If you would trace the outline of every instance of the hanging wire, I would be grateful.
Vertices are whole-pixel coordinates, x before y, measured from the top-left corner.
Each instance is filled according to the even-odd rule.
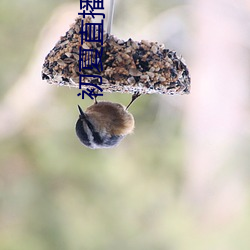
[[[115,4],[115,0],[110,0],[110,4],[109,9],[108,18],[107,31],[108,35],[111,34],[113,19]]]

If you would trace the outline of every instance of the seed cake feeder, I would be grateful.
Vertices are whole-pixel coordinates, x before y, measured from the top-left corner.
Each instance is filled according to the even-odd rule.
[[[113,6],[111,2],[111,14],[109,14],[107,31],[103,32],[103,45],[98,42],[86,42],[84,32],[81,36],[81,29],[85,32],[87,23],[94,22],[89,15],[85,18],[78,16],[73,24],[63,37],[62,36],[55,46],[46,57],[42,69],[42,79],[47,81],[48,83],[63,86],[67,86],[79,88],[79,75],[88,75],[88,77],[84,77],[80,80],[85,83],[91,83],[99,86],[105,92],[132,93],[138,92],[140,94],[188,94],[190,91],[190,78],[188,69],[182,57],[177,55],[176,52],[165,48],[164,45],[160,45],[156,42],[151,42],[144,40],[137,42],[130,38],[126,41],[117,38],[111,34],[111,27],[113,16]],[[102,52],[101,60],[103,68],[101,72],[94,67],[91,69],[83,69],[79,73],[79,46],[83,49],[97,50]],[[82,85],[82,89],[90,87]],[[99,36],[97,31],[94,36]],[[84,56],[82,60],[87,60]]]

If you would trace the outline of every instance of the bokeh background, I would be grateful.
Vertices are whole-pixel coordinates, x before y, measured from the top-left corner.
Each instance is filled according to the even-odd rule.
[[[140,97],[130,109],[136,120],[135,133],[124,140],[116,149],[92,150],[82,147],[75,135],[74,128],[78,115],[77,106],[79,102],[77,89],[49,85],[41,80],[41,69],[44,58],[57,41],[67,30],[79,11],[79,1],[40,0],[25,0],[13,1],[1,0],[0,5],[0,195],[0,250],[109,250],[114,249],[129,250],[250,250],[250,244],[250,48],[250,0],[244,0],[137,0],[116,0],[113,32],[118,38],[157,41],[183,55],[190,70],[192,81],[192,90],[189,96],[169,96],[149,95]],[[104,99],[127,104],[132,96],[124,94],[105,94]],[[86,99],[80,103],[85,108],[92,103]],[[108,0],[104,3],[107,14],[109,4]]]

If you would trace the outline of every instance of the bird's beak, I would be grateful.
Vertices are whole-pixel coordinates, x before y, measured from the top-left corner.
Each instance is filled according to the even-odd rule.
[[[78,104],[78,108],[80,115],[81,118],[86,118],[85,114],[79,105]]]

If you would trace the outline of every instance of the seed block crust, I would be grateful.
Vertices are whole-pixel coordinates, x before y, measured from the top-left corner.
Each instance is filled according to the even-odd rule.
[[[155,93],[162,94],[188,94],[190,91],[190,79],[189,72],[183,58],[177,55],[176,52],[164,48],[164,45],[160,45],[156,42],[151,42],[143,40],[138,42],[132,40],[124,41],[108,34],[104,30],[104,36],[103,51],[101,59],[103,67],[103,71],[99,72],[94,66],[93,69],[84,69],[79,73],[79,45],[84,49],[96,49],[101,52],[101,43],[95,42],[86,42],[83,35],[83,43],[81,46],[81,20],[84,23],[83,32],[86,28],[85,24],[93,22],[90,17],[84,19],[77,17],[75,22],[67,32],[65,36],[62,36],[55,46],[46,57],[42,70],[42,79],[51,84],[74,87],[79,88],[79,75],[98,75],[102,77],[102,85],[97,77],[90,77],[82,78],[82,82],[97,84],[106,92],[132,93],[137,92],[141,94],[151,94]],[[89,86],[82,86],[88,89]]]

